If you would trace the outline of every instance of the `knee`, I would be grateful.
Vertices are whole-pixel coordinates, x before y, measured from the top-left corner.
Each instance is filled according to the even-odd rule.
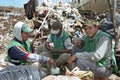
[[[42,51],[42,46],[38,46],[38,49],[37,47],[36,51],[39,55],[43,50]]]
[[[44,51],[45,52],[41,52],[40,55],[48,57],[50,57],[50,54],[49,53]]]

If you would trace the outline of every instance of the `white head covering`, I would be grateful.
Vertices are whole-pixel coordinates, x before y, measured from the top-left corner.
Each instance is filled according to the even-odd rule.
[[[22,41],[21,31],[22,27],[22,25],[25,23],[21,22],[17,22],[14,26],[13,33],[14,37],[20,41]]]
[[[13,33],[14,37],[20,41],[22,41],[21,31],[29,33],[33,31],[33,29],[31,29],[29,25],[23,22],[17,22],[14,26]]]

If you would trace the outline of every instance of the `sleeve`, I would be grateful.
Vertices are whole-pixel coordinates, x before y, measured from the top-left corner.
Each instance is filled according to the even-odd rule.
[[[33,54],[34,53],[30,53],[24,50],[20,47],[12,47],[11,49],[10,47],[9,54],[9,55],[12,59],[17,60],[23,59],[24,60],[30,62],[37,62],[44,63],[48,61],[50,59],[48,57],[42,56],[35,53]]]
[[[49,58],[41,55],[39,55],[39,62],[43,64],[44,63],[48,62]]]
[[[64,43],[66,49],[72,49],[72,45],[71,40],[70,38],[67,38]]]
[[[13,46],[15,47],[10,48],[8,51],[8,53],[10,57],[11,58],[15,60],[18,60],[22,59],[26,60],[26,58],[28,55],[30,53],[25,51],[19,47]]]
[[[105,36],[103,36],[99,41],[97,44],[96,48],[97,48],[95,52],[89,52],[91,53],[86,52],[76,53],[76,57],[79,58],[83,58],[90,59],[94,61],[98,61],[102,59],[108,52],[109,49],[110,51],[111,47],[111,42],[109,38]]]
[[[31,54],[28,55],[27,61],[30,62],[39,62],[43,64],[44,63],[48,61],[49,59],[50,58],[40,55],[31,53]]]
[[[49,35],[46,41],[47,42],[52,42],[51,37],[51,35]]]

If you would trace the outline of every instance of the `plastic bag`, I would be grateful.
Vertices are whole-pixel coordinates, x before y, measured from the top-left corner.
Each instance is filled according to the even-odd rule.
[[[9,66],[4,69],[0,71],[0,80],[41,80],[41,78],[42,78],[46,75],[41,71],[37,71],[39,70],[35,67],[28,65],[22,65],[18,66]]]

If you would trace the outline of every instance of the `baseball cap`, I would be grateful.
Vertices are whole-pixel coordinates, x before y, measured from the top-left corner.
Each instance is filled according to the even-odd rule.
[[[83,27],[88,26],[92,26],[90,27],[95,26],[95,21],[93,20],[86,20]]]
[[[25,24],[22,25],[22,29],[20,29],[24,32],[25,32],[29,33],[33,31],[33,29],[31,29],[29,25],[25,23]]]
[[[51,27],[53,30],[57,30],[61,28],[62,27],[62,23],[60,21],[57,21],[53,22],[53,23]]]

